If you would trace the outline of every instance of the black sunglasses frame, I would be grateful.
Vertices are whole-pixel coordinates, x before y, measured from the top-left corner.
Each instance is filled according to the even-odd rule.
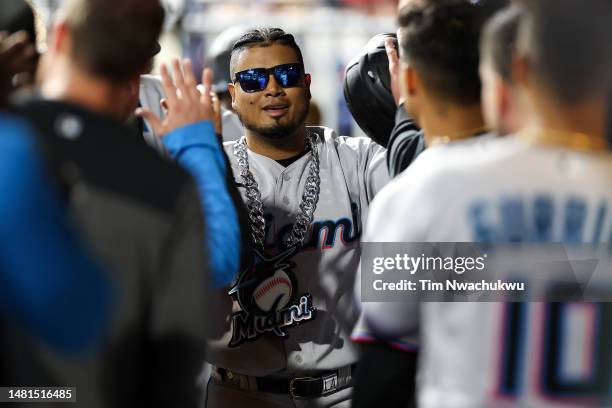
[[[279,79],[276,73],[279,68],[288,67],[292,68],[297,66],[299,69],[300,79],[303,79],[305,75],[304,65],[301,63],[290,63],[286,64],[282,64],[269,68],[252,68],[245,70],[240,71],[235,73],[233,83],[238,82],[244,92],[251,93],[260,92],[266,89],[269,82],[270,75],[274,76],[276,81],[281,87],[286,88],[295,87],[299,86],[300,81],[298,80],[295,85],[291,85],[285,86],[282,85],[282,79]],[[262,88],[261,84],[259,89],[248,90],[244,88],[240,80],[240,76],[251,71],[258,71],[257,74],[265,74],[265,81]]]

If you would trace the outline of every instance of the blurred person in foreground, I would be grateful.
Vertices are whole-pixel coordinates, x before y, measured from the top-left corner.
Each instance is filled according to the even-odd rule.
[[[207,261],[208,254],[203,245],[203,218],[195,183],[179,166],[165,160],[147,146],[139,135],[120,121],[129,81],[139,76],[150,59],[162,26],[164,11],[158,0],[71,0],[64,3],[49,39],[49,48],[41,60],[40,98],[25,98],[15,102],[14,111],[33,124],[39,133],[48,168],[55,177],[85,242],[102,261],[118,291],[109,331],[101,338],[99,346],[72,359],[23,339],[16,333],[9,333],[7,363],[14,384],[34,384],[77,387],[76,404],[87,408],[109,406],[196,406],[200,396],[194,382],[203,362],[205,340],[217,324],[212,313],[215,277]],[[167,119],[167,132],[198,133],[212,115],[211,98],[202,98],[194,88],[183,92],[176,102],[179,107]]]
[[[516,82],[513,78],[512,63],[515,53],[518,30],[521,14],[521,8],[511,6],[498,13],[488,21],[483,31],[480,46],[481,57],[479,70],[482,83],[482,102],[484,118],[489,128],[499,135],[515,134],[523,127],[525,115],[523,111],[523,105],[520,101]]]
[[[48,173],[38,140],[32,129],[20,120],[5,113],[0,113],[0,191],[0,255],[0,384],[14,384],[6,357],[11,350],[4,342],[10,332],[20,332],[32,342],[69,353],[95,347],[101,336],[108,330],[114,290],[108,278],[80,240],[76,229],[69,218],[56,184]],[[0,41],[0,66],[8,66],[15,57],[14,49],[2,43],[13,41],[7,37]],[[0,76],[0,81],[8,81],[11,73],[3,72]],[[5,17],[1,9],[0,19]]]
[[[479,36],[486,16],[480,7],[462,0],[439,2],[426,0],[411,2],[401,10],[399,17],[399,44],[402,56],[401,69],[397,73],[402,87],[403,105],[408,111],[409,126],[416,126],[410,118],[415,118],[416,122],[422,124],[423,130],[414,130],[412,134],[430,147],[468,141],[477,136],[485,136],[485,128],[480,103],[481,86],[478,71],[479,58],[478,51]],[[401,357],[400,371],[385,370],[385,374],[371,378],[367,376],[368,368],[363,371],[366,377],[361,377],[362,383],[357,383],[356,396],[365,395],[373,388],[390,386],[397,381],[404,381],[405,393],[401,395],[389,393],[388,398],[399,396],[401,401],[413,396],[414,380],[418,350],[412,341],[390,343],[378,342],[371,336],[362,318],[353,331],[352,338],[359,346],[364,358],[371,359],[366,363],[380,359]],[[396,144],[400,139],[389,140],[388,160],[394,160],[394,148],[401,148]],[[387,54],[397,52],[387,44]],[[405,188],[416,188],[419,183]],[[417,220],[410,215],[406,220]],[[403,351],[396,354],[395,349]]]
[[[517,135],[459,142],[429,147],[405,172],[380,193],[374,203],[366,231],[366,242],[424,242],[547,243],[597,244],[611,241],[612,221],[608,210],[612,205],[612,156],[605,138],[606,110],[612,63],[611,50],[605,39],[610,38],[609,18],[612,14],[612,3],[606,0],[593,0],[577,3],[571,0],[529,0],[520,19],[514,79],[524,101],[525,127]],[[607,303],[553,303],[536,305],[525,303],[406,303],[364,303],[364,317],[373,337],[389,343],[412,339],[419,352],[418,406],[471,408],[505,406],[610,406],[611,311]],[[401,350],[383,360],[362,359],[366,367],[363,373],[412,370]],[[393,392],[403,392],[400,376],[386,386],[355,396],[355,407],[371,406]],[[513,279],[546,279],[544,270],[519,271]],[[584,327],[592,327],[592,341],[584,348]],[[357,378],[357,384],[368,384],[368,377]],[[585,313],[576,313],[574,307],[585,309]],[[409,76],[404,65],[401,76]],[[412,220],[400,225],[397,220]]]

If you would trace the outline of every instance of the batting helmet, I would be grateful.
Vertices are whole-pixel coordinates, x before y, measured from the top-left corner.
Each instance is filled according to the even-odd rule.
[[[361,129],[371,138],[385,145],[394,126],[397,107],[392,94],[388,60],[385,49],[385,40],[390,37],[394,39],[397,46],[397,38],[395,34],[378,34],[372,38],[360,52],[349,63],[345,71],[344,82],[344,96],[350,112]]]

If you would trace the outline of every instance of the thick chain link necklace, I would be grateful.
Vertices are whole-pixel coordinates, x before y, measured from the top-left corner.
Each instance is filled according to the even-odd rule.
[[[286,246],[300,246],[304,240],[309,226],[312,222],[319,196],[320,186],[318,149],[316,143],[316,136],[307,130],[306,144],[310,151],[309,173],[306,179],[302,198],[296,220],[286,241]],[[257,248],[264,250],[265,230],[265,222],[263,204],[260,191],[253,175],[249,168],[246,139],[244,135],[234,146],[234,154],[236,158],[243,183],[246,189],[246,204],[251,225],[253,242]]]

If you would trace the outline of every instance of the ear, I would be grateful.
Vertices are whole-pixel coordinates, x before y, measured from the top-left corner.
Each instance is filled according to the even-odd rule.
[[[49,39],[49,48],[54,51],[67,51],[67,47],[69,44],[69,31],[67,26],[64,20],[58,20],[54,25],[52,30],[52,34]]]
[[[412,67],[408,64],[401,62],[400,67],[399,77],[401,98],[405,101],[414,96],[417,92],[416,90],[417,88],[415,83],[416,79],[416,73]]]
[[[516,83],[520,85],[521,87],[528,86],[529,82],[529,76],[530,66],[528,58],[523,55],[514,54],[512,61],[512,75]]]
[[[128,84],[129,90],[131,95],[138,95],[140,90],[140,75],[136,75],[129,79]]]
[[[510,104],[509,98],[510,98],[509,88],[508,86],[501,77],[497,77],[495,85],[496,91],[496,96],[497,100],[495,102],[499,108],[500,116],[504,117],[508,112]]]
[[[409,96],[415,96],[420,88],[420,79],[415,69],[410,65],[408,65],[405,75],[406,75],[406,79],[407,91]]]
[[[311,95],[310,87],[311,83],[311,74],[305,74],[304,78],[305,86],[307,93],[308,96],[308,100],[311,100],[312,96]]]
[[[228,83],[227,88],[228,91],[231,97],[231,105],[234,110],[236,109],[235,92],[236,92],[235,85],[232,83]]]

